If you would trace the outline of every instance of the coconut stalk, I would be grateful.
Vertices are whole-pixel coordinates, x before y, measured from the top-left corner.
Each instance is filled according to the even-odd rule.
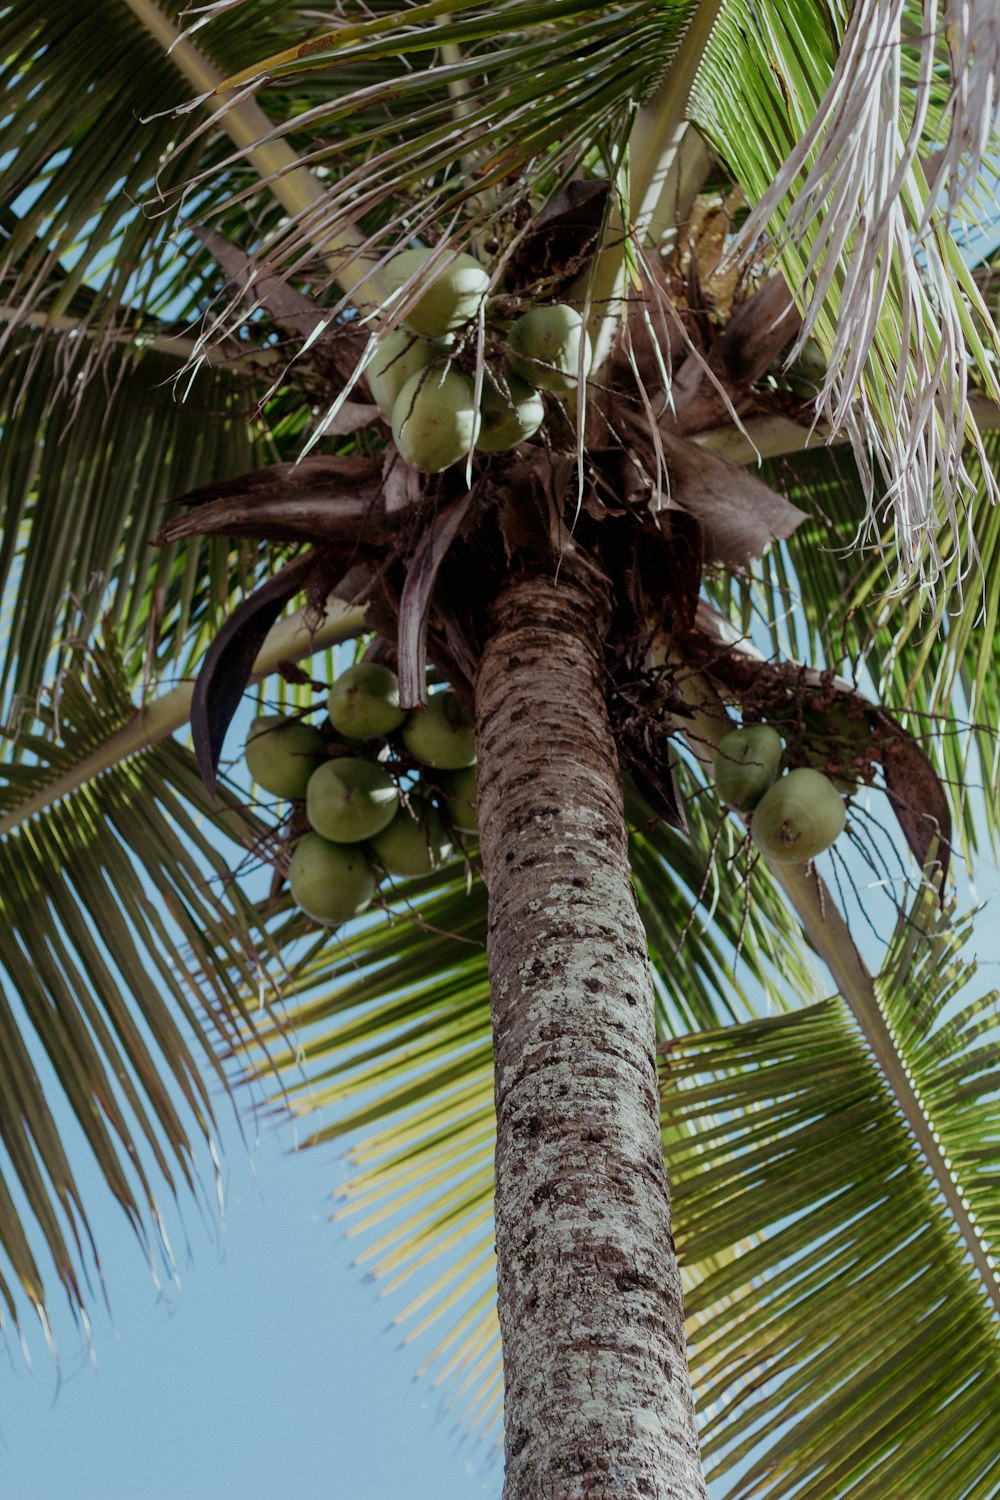
[[[476,693],[481,844],[489,901],[488,948],[495,1054],[498,1297],[505,1381],[506,1500],[571,1500],[669,1494],[679,1500],[704,1497],[686,1351],[680,1282],[670,1229],[669,1195],[660,1140],[653,1000],[644,934],[633,894],[616,749],[607,719],[602,648],[607,601],[593,577],[574,576],[566,559],[557,583],[550,571],[504,584],[495,600]]]

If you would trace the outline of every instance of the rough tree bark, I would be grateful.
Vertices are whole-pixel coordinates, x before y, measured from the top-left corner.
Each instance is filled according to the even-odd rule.
[[[496,1068],[496,1225],[499,1307],[504,1359],[507,1469],[503,1500],[696,1500],[704,1494],[686,1359],[682,1306],[659,1133],[653,1002],[645,939],[632,890],[617,760],[605,705],[602,648],[605,601],[598,583],[564,569],[557,583],[550,574],[509,582],[497,597],[477,684],[481,845],[489,897],[489,952]]]

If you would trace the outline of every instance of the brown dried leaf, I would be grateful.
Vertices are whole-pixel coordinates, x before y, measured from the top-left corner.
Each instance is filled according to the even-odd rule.
[[[279,463],[197,488],[169,503],[193,505],[230,497],[240,497],[250,502],[290,495],[302,495],[315,499],[344,497],[355,498],[374,498],[379,486],[379,461],[360,456],[311,455],[295,463]]]
[[[475,491],[467,491],[436,512],[424,532],[409,565],[400,602],[397,644],[401,707],[411,709],[426,706],[427,623],[432,594],[439,569],[467,514]]]
[[[769,280],[739,307],[720,338],[714,343],[707,358],[691,354],[676,375],[671,391],[675,430],[684,433],[703,431],[729,419],[729,409],[723,390],[734,398],[757,383],[799,331],[801,321],[784,280],[779,276]]]
[[[742,571],[773,542],[790,537],[807,514],[742,468],[673,433],[661,434],[669,480],[669,508],[680,508],[697,519],[703,534],[705,562],[716,561],[735,571]]]
[[[611,181],[593,179],[584,181],[570,181],[556,194],[535,219],[529,232],[514,251],[508,263],[508,275],[515,285],[531,285],[537,282],[554,282],[560,284],[575,279],[585,267],[594,251],[606,210]]]
[[[316,565],[316,554],[310,553],[285,567],[243,601],[225,623],[207,651],[197,679],[192,700],[191,723],[195,753],[205,786],[213,796],[217,788],[217,769],[227,729],[238,707],[266,635],[288,601],[307,586]]]
[[[911,851],[923,867],[933,856],[943,892],[950,864],[952,829],[950,811],[944,791],[929,759],[917,741],[883,709],[876,713],[877,734],[881,742],[881,760],[888,798]]]
[[[377,462],[366,458],[320,456],[307,458],[296,464],[279,464],[194,490],[175,503],[194,506],[190,512],[167,523],[157,540],[168,543],[189,535],[219,534],[277,541],[354,542],[381,543],[384,533],[377,504],[379,472]]]

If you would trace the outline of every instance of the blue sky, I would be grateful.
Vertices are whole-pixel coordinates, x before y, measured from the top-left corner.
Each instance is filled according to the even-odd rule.
[[[318,1150],[290,1156],[291,1130],[267,1128],[256,1142],[245,1142],[222,1104],[226,1228],[186,1200],[168,1225],[181,1279],[158,1295],[142,1252],[93,1173],[83,1184],[104,1206],[94,1217],[114,1318],[94,1307],[94,1362],[73,1322],[55,1311],[62,1372],[57,1375],[40,1334],[30,1333],[33,1372],[14,1346],[0,1367],[0,1494],[8,1500],[245,1500],[293,1496],[304,1500],[495,1500],[501,1477],[484,1446],[462,1438],[452,1415],[426,1380],[413,1383],[422,1348],[400,1349],[399,1334],[388,1327],[393,1310],[350,1264],[352,1250],[328,1217],[327,1194],[340,1178],[339,1154]]]

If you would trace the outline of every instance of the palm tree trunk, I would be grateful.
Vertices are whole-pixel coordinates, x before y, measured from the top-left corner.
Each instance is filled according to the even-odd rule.
[[[496,1209],[499,1309],[504,1354],[507,1473],[503,1500],[611,1500],[620,1496],[693,1500],[704,1496],[685,1350],[683,1314],[660,1141],[653,1005],[645,939],[631,885],[617,758],[605,704],[602,650],[606,605],[598,583],[565,567],[556,582],[550,573],[509,583],[497,597],[477,684],[481,845],[489,894],[489,954],[495,1049],[497,1118]]]

